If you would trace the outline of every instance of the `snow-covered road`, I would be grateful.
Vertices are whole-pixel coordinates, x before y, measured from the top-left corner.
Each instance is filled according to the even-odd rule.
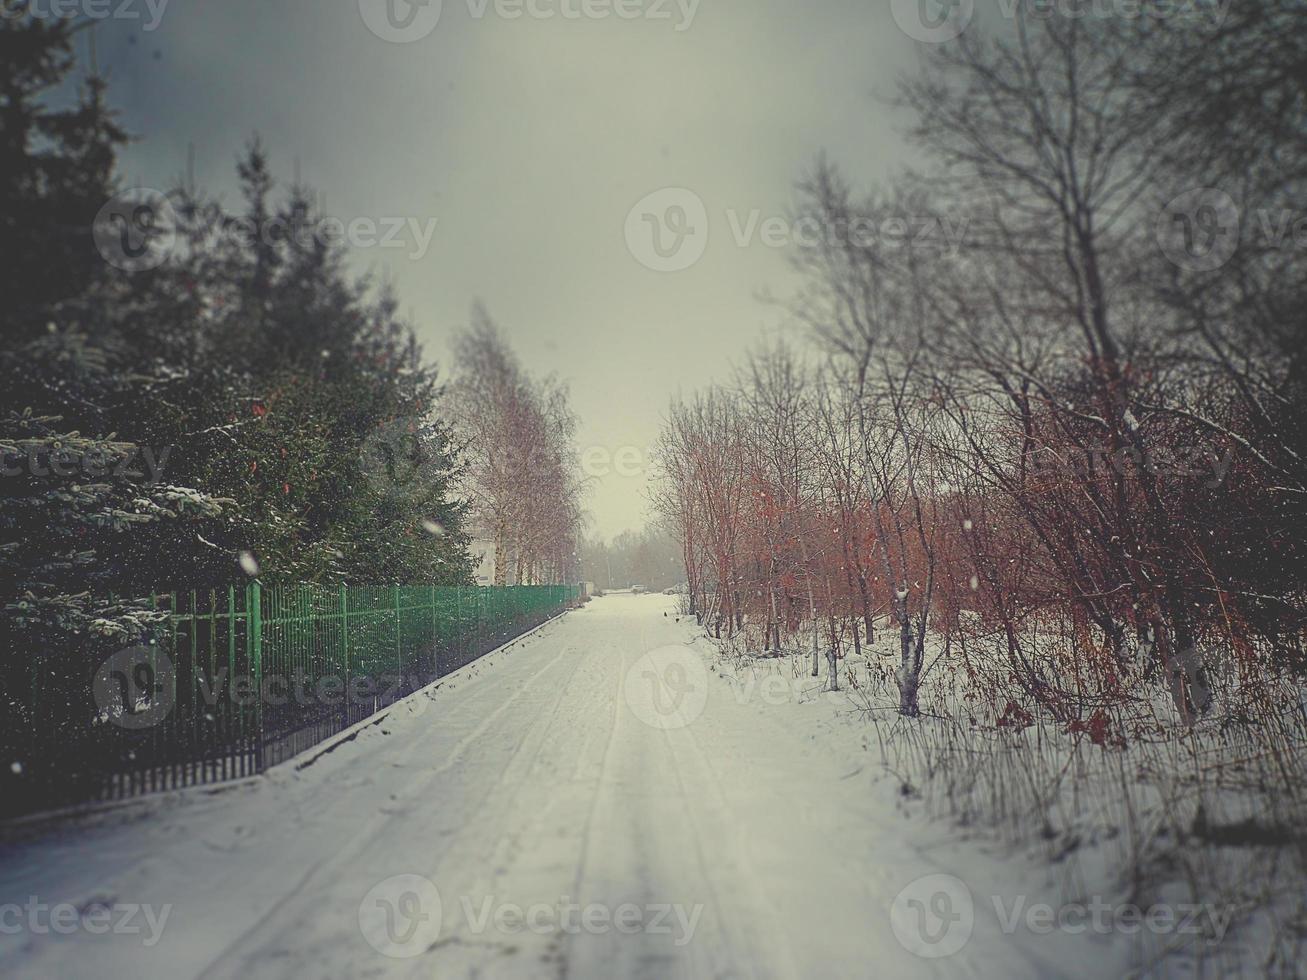
[[[1044,945],[1007,938],[980,893],[1012,878],[1000,860],[952,842],[947,828],[904,819],[887,792],[873,792],[870,756],[835,750],[793,719],[830,708],[824,704],[778,706],[786,691],[743,690],[702,667],[708,647],[663,596],[610,596],[593,602],[451,676],[301,770],[290,764],[239,786],[165,796],[67,823],[56,832],[8,828],[0,855],[0,977],[242,977],[737,977],[1084,976],[1098,971],[1065,936]],[[905,885],[944,871],[963,874],[976,896],[975,905],[935,884]],[[938,959],[910,952],[915,928],[927,954],[962,948]],[[78,910],[54,925],[61,902]]]

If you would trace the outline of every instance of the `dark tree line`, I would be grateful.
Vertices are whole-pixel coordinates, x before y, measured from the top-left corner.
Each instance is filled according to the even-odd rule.
[[[238,162],[242,207],[232,213],[191,186],[162,195],[119,186],[114,163],[128,136],[108,106],[104,80],[84,73],[74,55],[79,29],[69,22],[23,15],[0,18],[0,265],[4,279],[0,365],[0,625],[7,657],[18,650],[56,652],[98,636],[111,643],[133,642],[152,618],[145,601],[151,591],[225,586],[251,577],[308,582],[459,584],[471,581],[464,509],[452,491],[461,465],[450,430],[435,411],[443,387],[387,291],[347,273],[343,245],[327,236],[295,233],[323,222],[309,188],[278,185],[263,144],[254,140]]]
[[[584,541],[581,548],[581,569],[585,579],[601,590],[626,589],[637,585],[658,592],[682,586],[685,581],[683,558],[677,541],[660,528],[650,527],[639,531],[624,531],[607,541],[600,539]]]
[[[662,512],[684,545],[687,573],[719,632],[755,625],[770,648],[788,633],[829,651],[830,684],[839,682],[836,651],[870,639],[878,615],[895,631],[902,713],[916,715],[929,627],[945,640],[944,669],[976,670],[956,636],[960,611],[998,653],[997,708],[1013,698],[1065,722],[1159,684],[1185,722],[1209,710],[1217,685],[1263,707],[1275,678],[1303,670],[1307,451],[1303,374],[1307,343],[1307,76],[1298,1],[1233,6],[1224,19],[1161,23],[1014,9],[1011,21],[972,26],[953,42],[924,46],[924,68],[901,87],[924,166],[861,196],[824,161],[801,185],[802,216],[828,232],[794,254],[808,284],[792,306],[829,358],[813,371],[782,352],[758,355],[737,385],[672,406],[661,449],[666,481]],[[909,234],[930,215],[965,230],[956,249]],[[1069,632],[1055,647],[1039,631],[1051,621]]]

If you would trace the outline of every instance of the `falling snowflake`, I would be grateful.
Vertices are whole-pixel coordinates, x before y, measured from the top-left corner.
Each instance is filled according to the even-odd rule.
[[[260,568],[256,559],[252,553],[248,551],[242,551],[239,556],[239,564],[242,570],[250,577],[257,577],[260,572]]]

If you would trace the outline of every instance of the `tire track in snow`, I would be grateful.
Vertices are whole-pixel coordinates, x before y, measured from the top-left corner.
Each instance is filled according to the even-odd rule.
[[[257,968],[250,961],[263,947],[271,944],[278,933],[285,934],[280,919],[285,917],[287,907],[304,896],[309,885],[323,874],[346,865],[378,837],[378,833],[401,814],[379,811],[331,856],[320,858],[306,870],[263,920],[231,941],[200,974],[200,980],[220,980],[224,977],[246,977]],[[444,762],[412,783],[407,798],[416,800],[429,785],[456,765],[464,753],[517,701],[535,688],[540,679],[569,653],[566,645],[546,666],[539,670],[483,720],[449,752]],[[398,762],[406,763],[425,742],[415,738],[399,753]]]

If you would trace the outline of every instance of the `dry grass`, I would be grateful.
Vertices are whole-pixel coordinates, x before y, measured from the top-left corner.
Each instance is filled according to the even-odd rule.
[[[1303,689],[1295,678],[1248,671],[1248,663],[1213,664],[1214,708],[1193,727],[1181,724],[1158,682],[1139,677],[1108,705],[1100,698],[1089,703],[1101,716],[1098,725],[1058,723],[1029,699],[1016,698],[997,649],[987,655],[982,638],[973,637],[965,667],[956,655],[928,657],[918,719],[899,716],[891,636],[842,662],[842,683],[853,706],[871,729],[883,766],[931,815],[953,820],[1054,866],[1068,902],[1109,891],[1124,902],[1204,903],[1234,911],[1233,926],[1220,944],[1193,937],[1179,945],[1141,931],[1132,957],[1139,975],[1225,976],[1237,973],[1300,977],[1307,929],[1307,716]],[[757,638],[746,633],[722,644],[722,658],[738,669],[756,662]],[[1050,670],[1073,653],[1050,634],[1043,641]],[[807,675],[810,659],[797,651],[789,654],[788,673]]]

